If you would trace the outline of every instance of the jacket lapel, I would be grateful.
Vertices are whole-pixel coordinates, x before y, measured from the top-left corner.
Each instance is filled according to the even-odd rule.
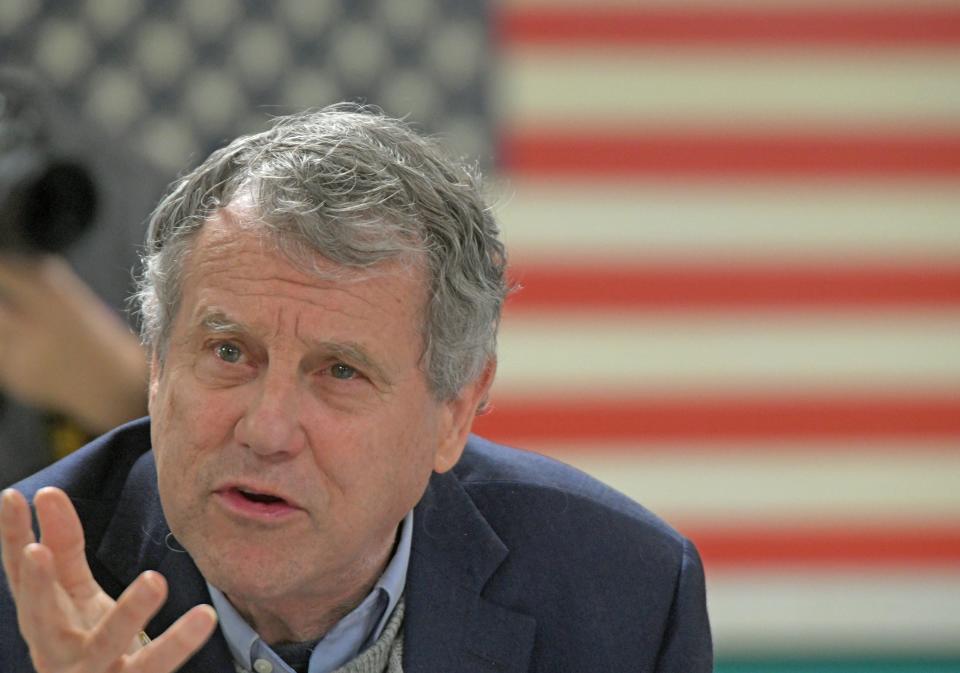
[[[460,673],[519,672],[528,671],[536,625],[533,618],[493,603],[481,595],[486,583],[508,555],[508,550],[479,511],[454,474],[433,475],[429,486],[414,515],[415,530],[406,588],[406,614],[404,622],[404,672],[411,673],[455,670]]]
[[[145,630],[150,637],[156,638],[193,606],[211,601],[205,582],[188,553],[183,550],[171,534],[163,514],[157,490],[156,471],[152,453],[147,453],[133,466],[116,507],[114,516],[106,530],[96,553],[97,560],[119,581],[121,587],[126,587],[143,571],[152,569],[162,574],[167,581],[169,589],[167,600]],[[222,633],[217,629],[204,647],[180,669],[180,673],[235,673],[231,657]]]

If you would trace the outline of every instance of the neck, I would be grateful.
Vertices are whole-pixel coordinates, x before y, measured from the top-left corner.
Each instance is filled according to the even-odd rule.
[[[268,644],[311,641],[322,637],[345,616],[359,605],[370,592],[385,569],[395,548],[395,535],[381,551],[361,567],[355,567],[319,583],[315,591],[299,591],[293,595],[264,600],[237,593],[224,594],[237,611]]]
[[[347,614],[359,605],[372,587],[373,582],[355,595],[339,600],[331,600],[322,605],[316,603],[299,607],[287,606],[277,609],[269,605],[247,603],[232,596],[226,596],[241,615],[261,637],[264,641],[271,645],[283,642],[304,642],[319,639]]]

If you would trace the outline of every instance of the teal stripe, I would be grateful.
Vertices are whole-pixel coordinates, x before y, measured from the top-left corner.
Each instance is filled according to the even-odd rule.
[[[860,660],[829,661],[823,660],[751,660],[747,661],[725,660],[718,661],[715,668],[715,673],[960,673],[960,659],[918,660],[874,660],[870,661]]]

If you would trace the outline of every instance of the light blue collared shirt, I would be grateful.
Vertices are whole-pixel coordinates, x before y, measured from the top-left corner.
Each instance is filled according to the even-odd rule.
[[[350,661],[379,638],[403,591],[410,557],[413,525],[412,509],[401,523],[401,531],[394,555],[372,590],[358,606],[339,621],[318,642],[310,658],[308,673],[328,673]],[[236,610],[221,591],[207,583],[219,620],[219,624],[235,662],[246,671],[259,673],[268,669],[267,665],[257,660],[268,662],[273,673],[294,673],[290,667],[268,646]]]

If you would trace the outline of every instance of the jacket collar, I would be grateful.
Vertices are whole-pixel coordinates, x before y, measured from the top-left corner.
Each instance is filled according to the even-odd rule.
[[[404,673],[425,673],[440,670],[456,670],[463,673],[518,673],[528,670],[536,623],[532,617],[504,608],[482,597],[482,590],[509,553],[454,474],[433,475],[424,496],[416,507],[412,549],[405,592]],[[163,514],[156,485],[156,468],[151,451],[136,462],[128,477],[112,519],[97,551],[98,559],[125,587],[147,568],[163,573],[169,584],[169,599],[145,630],[155,638],[191,607],[211,600],[203,578],[191,558],[172,537]],[[233,673],[228,647],[218,628],[208,643],[180,670],[184,673]]]
[[[407,580],[404,649],[404,673],[425,673],[429,671],[454,670],[462,673],[519,672],[528,671],[536,624],[533,618],[496,604],[482,596],[485,586],[509,554],[508,549],[488,523],[454,473],[433,474],[428,489],[416,508],[413,546]]]

